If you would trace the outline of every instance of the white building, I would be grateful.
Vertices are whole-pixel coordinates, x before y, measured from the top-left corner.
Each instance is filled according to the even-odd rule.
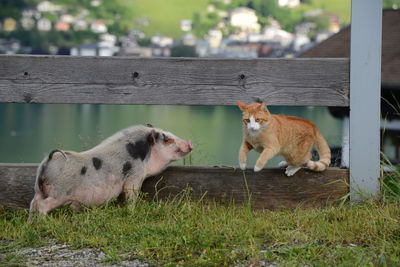
[[[207,34],[206,38],[204,38],[208,41],[210,48],[214,49],[220,47],[223,36],[222,32],[220,30],[214,29],[210,29]]]
[[[112,56],[116,53],[118,52],[118,48],[106,42],[98,42],[100,43],[89,44],[73,47],[71,50],[71,55],[74,56]]]
[[[26,30],[31,30],[35,25],[35,20],[33,18],[29,17],[23,17],[23,19],[22,17],[20,21],[22,28],[24,28]]]
[[[88,28],[88,24],[85,20],[81,19],[77,19],[79,20],[76,20],[74,26],[74,30],[78,31],[81,30],[87,30]]]
[[[70,24],[73,23],[76,19],[75,17],[69,14],[63,14],[62,16],[61,14],[60,21]]]
[[[192,29],[192,21],[190,20],[181,20],[180,23],[180,27],[182,31],[191,31]]]
[[[182,44],[190,46],[194,46],[195,45],[197,40],[195,36],[191,33],[187,33],[181,38]]]
[[[39,31],[50,31],[52,27],[51,21],[49,19],[45,18],[42,18],[37,21],[37,27]]]
[[[272,26],[270,27],[265,28],[262,34],[263,38],[262,37],[263,41],[269,42],[273,42],[278,43],[285,47],[289,45],[293,40],[295,36],[291,33],[283,30],[277,27]]]
[[[44,2],[40,2],[37,6],[37,10],[40,12],[47,12],[51,13],[60,11],[64,8],[62,6],[54,4],[49,1],[42,1]]]
[[[106,33],[108,29],[103,20],[97,20],[93,22],[92,22],[90,26],[90,27],[92,31],[92,32],[97,33]]]
[[[300,5],[300,0],[278,0],[278,5],[282,7],[295,7]]]
[[[298,34],[297,34],[294,39],[293,42],[293,49],[298,52],[305,50],[310,44],[311,41],[310,40],[307,36],[308,35]]]
[[[173,45],[173,38],[166,36],[158,35],[158,34],[151,37],[151,41],[152,45],[160,47],[169,47]]]
[[[260,30],[260,24],[258,23],[258,19],[255,10],[245,7],[240,7],[230,11],[230,22],[231,26],[239,28],[243,31],[254,32],[259,32]]]

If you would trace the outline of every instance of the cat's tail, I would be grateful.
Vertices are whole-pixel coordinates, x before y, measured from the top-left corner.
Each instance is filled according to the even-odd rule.
[[[314,171],[323,171],[330,165],[331,159],[331,152],[329,147],[325,139],[319,131],[317,131],[316,136],[315,144],[319,155],[319,160],[317,161],[311,161],[313,160],[308,161],[307,166],[310,169]]]

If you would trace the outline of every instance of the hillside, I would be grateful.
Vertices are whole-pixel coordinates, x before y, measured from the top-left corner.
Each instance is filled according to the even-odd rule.
[[[159,33],[178,38],[184,33],[180,29],[180,20],[185,19],[192,19],[195,12],[201,12],[205,10],[209,1],[207,0],[117,0],[123,5],[127,7],[131,13],[133,26],[142,30],[149,36],[156,33]],[[138,25],[138,19],[142,18],[147,17],[150,22],[148,26]]]
[[[310,2],[309,6],[314,8],[317,9],[322,9],[328,12],[329,13],[336,14],[340,19],[340,23],[343,24],[349,24],[350,22],[351,4],[351,0],[311,0],[307,2]]]
[[[193,19],[194,12],[205,13],[208,4],[213,1],[207,0],[117,0],[126,7],[132,18],[132,25],[136,28],[140,29],[145,32],[147,36],[157,33],[168,35],[176,38],[180,37],[183,33],[180,29],[180,20],[185,19]],[[350,20],[350,7],[351,0],[309,0],[299,9],[304,9],[308,10],[313,9],[322,9],[330,13],[338,15],[342,24],[348,24]],[[140,25],[140,18],[147,18],[150,25]],[[236,1],[238,3],[245,4],[245,2],[249,3],[252,1]],[[233,0],[233,6],[235,2]]]

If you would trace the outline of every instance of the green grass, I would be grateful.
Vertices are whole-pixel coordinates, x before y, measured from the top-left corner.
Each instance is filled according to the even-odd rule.
[[[0,207],[0,255],[4,253],[3,260],[6,264],[25,261],[21,257],[8,251],[26,247],[38,247],[46,244],[51,240],[68,244],[76,248],[92,247],[103,249],[110,261],[120,261],[127,257],[141,259],[153,264],[170,265],[219,266],[241,264],[257,264],[262,260],[268,263],[274,262],[279,265],[294,266],[306,264],[316,266],[364,266],[369,265],[400,266],[400,201],[386,201],[355,205],[347,204],[340,206],[306,210],[268,211],[252,210],[250,206],[223,205],[192,200],[184,193],[174,199],[156,202],[140,200],[136,205],[129,204],[122,207],[113,205],[87,210],[81,213],[71,213],[65,209],[58,210],[45,218],[37,218],[33,224],[27,224],[27,212],[23,210],[10,210]]]
[[[311,0],[310,6],[316,9],[321,9],[329,13],[339,16],[341,25],[342,24],[348,24],[350,23],[351,7],[351,0]]]
[[[135,27],[144,31],[149,36],[158,33],[170,36],[177,38],[182,36],[184,32],[180,30],[180,20],[185,19],[193,19],[193,14],[196,12],[205,12],[209,0],[118,0],[129,9],[132,15],[132,20],[142,17],[148,17],[150,21],[150,26],[145,26]]]

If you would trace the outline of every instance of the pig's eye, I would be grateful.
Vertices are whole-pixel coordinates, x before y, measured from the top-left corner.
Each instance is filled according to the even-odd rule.
[[[164,142],[167,142],[168,141],[168,137],[164,134],[162,134],[162,138]]]
[[[169,144],[174,143],[174,139],[167,136],[168,135],[162,134],[162,139],[165,144]]]

